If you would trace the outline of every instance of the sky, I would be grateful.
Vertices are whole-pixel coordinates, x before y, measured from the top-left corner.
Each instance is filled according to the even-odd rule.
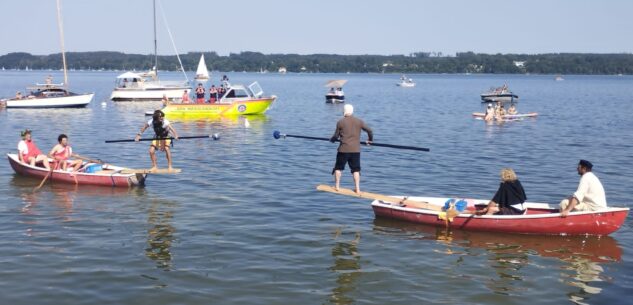
[[[159,54],[166,55],[175,54],[163,18],[162,8],[179,53],[203,51],[214,51],[221,55],[250,51],[266,53],[327,54],[409,54],[413,52],[440,52],[447,54],[470,51],[481,53],[517,53],[526,54],[571,52],[590,53],[633,53],[633,18],[629,17],[633,10],[633,1],[627,0],[408,0],[207,0],[157,0],[158,44]],[[151,0],[61,0],[66,51],[115,51],[138,54],[153,54],[153,17]],[[59,53],[60,49],[55,0],[0,0],[3,24],[0,28],[0,55],[12,52],[26,52],[38,55]]]

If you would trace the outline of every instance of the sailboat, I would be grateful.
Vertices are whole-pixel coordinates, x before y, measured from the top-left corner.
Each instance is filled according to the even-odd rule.
[[[154,23],[154,66],[148,72],[142,73],[138,73],[130,71],[117,76],[115,83],[115,87],[112,92],[110,99],[114,101],[158,101],[165,97],[172,101],[182,98],[183,94],[191,92],[191,87],[188,79],[177,51],[176,55],[181,65],[181,69],[186,80],[184,81],[161,81],[158,77],[158,60],[157,49],[156,26],[156,0],[153,1]],[[171,34],[168,27],[167,28],[171,39]]]
[[[205,55],[201,54],[200,60],[197,68],[195,80],[199,82],[205,82],[209,80],[209,74],[205,61],[204,56]]]
[[[77,107],[84,107],[88,105],[95,94],[91,93],[80,94],[69,91],[66,59],[65,54],[63,28],[62,22],[60,0],[57,0],[57,17],[61,48],[64,76],[64,82],[59,84],[52,83],[52,78],[49,76],[44,84],[36,84],[31,87],[27,87],[27,90],[31,90],[27,96],[18,91],[15,97],[3,100],[4,104],[7,108],[54,108]]]

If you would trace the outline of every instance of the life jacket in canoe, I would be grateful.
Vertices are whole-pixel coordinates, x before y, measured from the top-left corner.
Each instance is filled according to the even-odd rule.
[[[461,199],[449,198],[445,203],[443,207],[444,212],[445,211],[449,209],[453,206],[458,212],[462,212],[466,209],[467,205],[467,201],[463,199]]]

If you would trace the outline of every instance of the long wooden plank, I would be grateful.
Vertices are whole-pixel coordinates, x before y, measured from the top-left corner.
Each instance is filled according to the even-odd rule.
[[[406,207],[415,208],[425,209],[437,211],[442,211],[442,207],[426,202],[407,199],[403,199],[395,197],[374,193],[366,192],[362,192],[359,194],[350,189],[341,188],[337,191],[334,187],[326,185],[318,185],[316,190],[323,191],[343,195],[366,199],[380,200],[386,202],[392,203],[401,204]]]
[[[119,172],[122,174],[176,174],[181,172],[181,169],[151,169],[124,169]]]

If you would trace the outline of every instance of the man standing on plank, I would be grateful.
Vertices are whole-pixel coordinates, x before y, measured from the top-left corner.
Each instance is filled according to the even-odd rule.
[[[361,130],[364,130],[368,136],[367,145],[373,141],[373,132],[362,120],[353,116],[353,106],[347,103],[344,107],[344,117],[337,122],[336,129],[330,140],[332,142],[340,141],[337,153],[336,162],[332,172],[335,179],[335,188],[338,192],[340,185],[340,180],[342,172],[345,168],[345,163],[349,164],[355,185],[355,192],[360,194],[360,172],[361,168],[360,161],[360,142]]]
[[[168,170],[172,171],[172,161],[170,149],[171,142],[170,133],[174,139],[178,140],[178,135],[175,129],[171,125],[169,121],[164,118],[165,114],[160,110],[156,110],[153,115],[152,119],[145,123],[135,138],[135,141],[139,141],[143,132],[150,126],[154,129],[155,135],[153,140],[150,145],[149,152],[152,163],[152,167],[151,170],[157,170],[157,162],[155,152],[158,149],[165,152],[168,163]]]

